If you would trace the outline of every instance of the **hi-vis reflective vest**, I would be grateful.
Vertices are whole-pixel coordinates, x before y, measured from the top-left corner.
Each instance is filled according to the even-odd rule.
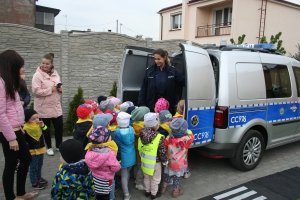
[[[140,153],[141,161],[141,168],[144,173],[148,175],[153,176],[155,168],[157,153],[157,152],[159,145],[160,140],[163,135],[161,134],[157,134],[157,136],[151,142],[147,144],[143,144],[141,141],[141,138],[139,138],[138,143],[138,149]]]

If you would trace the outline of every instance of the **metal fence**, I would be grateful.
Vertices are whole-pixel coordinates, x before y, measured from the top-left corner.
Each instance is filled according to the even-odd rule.
[[[215,36],[226,35],[230,35],[231,31],[231,23],[225,23],[227,24],[221,23],[223,24],[215,24],[202,26],[198,26],[197,29],[197,33],[196,37],[202,37]]]

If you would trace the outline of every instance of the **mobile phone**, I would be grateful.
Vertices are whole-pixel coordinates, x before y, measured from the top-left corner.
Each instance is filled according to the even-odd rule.
[[[62,83],[59,83],[55,86],[58,88],[60,88],[62,85]]]

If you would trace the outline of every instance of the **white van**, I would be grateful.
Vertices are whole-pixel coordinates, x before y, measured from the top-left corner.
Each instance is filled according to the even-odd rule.
[[[300,110],[299,106],[300,88],[300,62],[292,58],[277,54],[271,50],[259,48],[248,48],[233,46],[214,47],[205,49],[187,44],[180,44],[181,52],[172,58],[172,64],[186,77],[186,85],[180,93],[181,98],[186,100],[185,117],[189,125],[189,129],[195,134],[195,140],[192,147],[199,147],[202,152],[212,157],[219,158],[230,158],[232,164],[237,168],[244,171],[253,169],[257,166],[262,157],[264,150],[300,140]],[[146,68],[154,62],[152,54],[153,50],[148,48],[128,46],[125,50],[119,78],[118,96],[124,101],[129,100],[136,103]]]

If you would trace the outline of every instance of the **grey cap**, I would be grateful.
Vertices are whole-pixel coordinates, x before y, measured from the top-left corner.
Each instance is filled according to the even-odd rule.
[[[144,115],[144,126],[150,128],[154,127],[159,124],[159,120],[158,115],[159,114],[151,112]]]
[[[173,119],[170,125],[170,129],[171,128],[173,132],[180,133],[186,133],[188,126],[188,125],[185,119],[181,118],[177,118]]]
[[[114,104],[109,100],[104,100],[106,101],[101,101],[100,106],[99,104],[99,109],[103,112],[107,112],[105,111],[109,110],[113,111],[114,109]]]
[[[106,127],[107,127],[110,122],[113,118],[114,117],[110,114],[98,114],[94,116],[93,123],[93,127],[96,128],[99,126]]]
[[[172,121],[173,117],[169,110],[162,110],[161,112],[160,110],[159,117],[160,123],[163,123]]]
[[[131,101],[127,101],[121,104],[120,105],[120,111],[126,112],[129,107],[134,106],[134,105]]]

